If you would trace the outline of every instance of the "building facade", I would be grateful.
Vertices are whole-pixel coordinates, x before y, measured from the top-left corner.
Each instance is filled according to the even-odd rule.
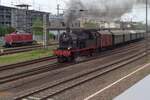
[[[49,18],[49,27],[52,28],[66,28],[67,26],[65,20],[65,16],[62,14],[58,15],[60,16],[56,15],[50,15]],[[80,21],[78,20],[74,20],[76,21],[71,22],[69,26],[69,27],[74,28],[80,28]]]
[[[11,26],[12,22],[11,23],[12,15],[12,8],[3,6],[0,6],[0,26]]]
[[[22,30],[28,32],[32,32],[32,26],[34,22],[35,19],[38,18],[42,20],[43,20],[43,16],[46,15],[46,19],[48,23],[49,21],[49,13],[43,12],[32,10],[17,8],[2,6],[0,6],[0,26],[10,26],[16,28],[18,30]]]

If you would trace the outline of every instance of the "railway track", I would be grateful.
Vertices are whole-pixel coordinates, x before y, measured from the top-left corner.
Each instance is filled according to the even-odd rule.
[[[3,49],[0,50],[0,56],[5,55],[17,53],[30,51],[42,48],[44,47],[41,45],[33,45],[31,46],[17,47],[15,48]],[[48,45],[48,47],[51,47],[57,45],[59,44],[50,44],[52,45]]]
[[[18,68],[29,65],[41,62],[48,61],[56,59],[56,57],[55,56],[51,56],[49,57],[45,57],[41,58],[28,61],[17,63],[9,65],[0,66],[0,71],[2,71],[12,69]]]
[[[124,59],[124,60],[122,59],[112,63],[106,64],[108,65],[103,65],[103,67],[93,70],[90,71],[78,76],[70,78],[70,79],[63,81],[59,83],[46,88],[40,90],[33,93],[29,94],[28,95],[17,98],[14,99],[17,100],[22,100],[20,99],[29,100],[33,100],[31,99],[35,100],[37,98],[39,100],[47,100],[52,98],[52,97],[57,95],[63,92],[79,85],[89,81],[99,76],[107,73],[121,67],[134,61],[141,58],[146,55],[143,55],[145,54],[139,56],[135,55],[130,56],[130,60],[128,60],[129,58]],[[112,66],[111,68],[107,68],[111,66]]]
[[[6,71],[0,73],[0,84],[10,83],[11,85],[11,83],[9,82],[14,81],[28,77],[32,76],[37,75],[43,74],[51,71],[54,70],[61,68],[65,68],[71,66],[71,65],[75,65],[75,63],[69,63],[61,65],[57,63],[52,63],[54,64],[45,64],[37,67],[36,65],[36,67],[34,66],[33,68],[29,66],[31,68],[27,68],[21,69],[20,68],[16,70],[17,69],[11,70],[7,70],[5,69]],[[109,54],[106,53],[106,54],[101,55],[99,58],[101,57],[105,57],[109,55]],[[96,58],[91,58],[89,59],[88,59],[84,61],[81,62],[85,62]],[[120,51],[116,52],[113,53],[113,54],[122,52]],[[51,60],[55,59],[56,58],[51,58]]]
[[[52,56],[50,57],[45,57],[33,60],[22,62],[8,65],[0,66],[0,71],[12,69],[19,68],[23,68],[25,66],[37,63],[45,61],[52,60],[56,59],[58,57]],[[100,57],[102,57],[107,56],[111,54],[118,53],[122,52],[122,49],[127,50],[129,49],[127,48],[135,48],[136,46],[135,45],[136,43],[132,44],[131,44],[125,47],[118,48],[113,50],[105,51],[101,54],[99,55],[101,56],[97,55]],[[144,44],[142,43],[144,42],[141,42],[140,41],[139,46]],[[98,57],[96,56],[94,56],[94,58]]]
[[[129,55],[130,53],[130,56],[127,57],[127,56],[120,59],[118,59],[112,62],[105,64],[102,65],[96,68],[86,69],[88,70],[83,70],[73,75],[67,76],[63,79],[54,83],[52,83],[43,88],[42,87],[40,88],[38,87],[33,93],[33,90],[29,92],[25,92],[27,93],[25,94],[22,93],[16,97],[15,100],[27,99],[28,100],[35,98],[40,98],[37,100],[45,100],[49,98],[67,90],[83,83],[89,81],[94,78],[105,73],[107,73],[123,66],[124,65],[134,61],[141,58],[142,57],[146,55],[141,53],[143,53],[143,51],[139,51],[141,52],[138,52],[133,55],[132,56],[130,51]],[[141,54],[140,56],[138,55]],[[96,73],[98,74],[95,74]]]
[[[120,51],[119,49],[117,53],[114,49],[114,54],[111,55],[113,55],[118,56],[119,54],[122,55],[127,55],[128,53],[131,55],[123,58],[110,63],[106,66],[105,64],[99,68],[93,69],[89,71],[87,72],[89,73],[83,73],[77,77],[71,78],[68,80],[63,81],[53,85],[49,87],[44,87],[44,89],[35,89],[33,93],[29,92],[26,93],[28,94],[21,93],[20,95],[16,96],[16,98],[17,100],[21,100],[23,98],[28,98],[29,100],[36,95],[35,98],[37,95],[35,94],[44,93],[48,90],[54,87],[59,87],[59,85],[64,84],[65,84],[72,81],[77,80],[83,76],[89,75],[90,74],[96,71],[99,71],[99,69],[105,68],[111,65],[117,64],[125,60],[128,60],[130,58],[136,57],[138,54],[144,52],[144,51],[137,52],[136,54],[132,55],[130,54],[132,54],[138,50],[138,48],[140,49],[142,44],[137,48],[135,49],[136,46],[133,46],[129,49],[129,48],[124,49],[124,51],[120,49]],[[1,84],[3,84],[8,82],[9,84],[9,82],[18,80],[23,78],[30,77],[30,76],[44,73],[51,71],[58,68],[59,66],[55,64],[54,65],[41,68],[42,67],[36,68],[38,69],[30,70],[29,72],[29,70],[23,73],[18,74],[5,77],[1,77],[0,85]],[[106,54],[102,55],[98,58],[104,59],[107,56],[111,54],[111,53],[107,52]],[[44,100],[50,96],[53,96],[54,94],[53,95],[49,95],[48,97],[47,96],[45,97],[44,95],[44,99],[41,99]],[[94,59],[96,58],[90,58],[92,59],[88,59],[87,61]],[[132,50],[127,52],[127,49],[129,50],[131,49]],[[60,91],[58,92],[58,90],[56,94],[59,93]],[[70,64],[68,65],[69,67],[70,65]],[[145,55],[141,56],[142,57]],[[43,98],[42,95],[41,97]],[[126,54],[125,52],[126,50]],[[66,68],[65,66],[67,65],[64,66]]]

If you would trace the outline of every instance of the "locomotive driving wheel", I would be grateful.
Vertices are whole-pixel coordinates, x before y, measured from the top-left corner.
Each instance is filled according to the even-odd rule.
[[[59,63],[63,63],[67,60],[63,57],[58,57],[57,59]]]

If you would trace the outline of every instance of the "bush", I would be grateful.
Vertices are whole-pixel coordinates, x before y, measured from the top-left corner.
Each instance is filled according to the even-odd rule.
[[[49,32],[48,35],[49,38],[51,39],[55,39],[55,35],[53,33]]]

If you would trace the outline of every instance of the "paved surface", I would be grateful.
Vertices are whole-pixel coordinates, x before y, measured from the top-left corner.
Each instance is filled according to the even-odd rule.
[[[150,75],[149,75],[135,85],[126,91],[122,94],[115,98],[114,100],[149,100],[150,96],[149,94],[150,92],[150,84],[149,86],[150,82]]]

